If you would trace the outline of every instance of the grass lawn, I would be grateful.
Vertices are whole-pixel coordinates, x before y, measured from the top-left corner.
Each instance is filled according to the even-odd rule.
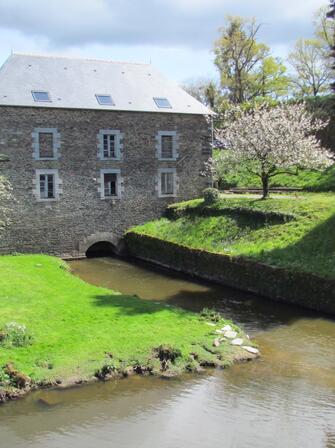
[[[177,219],[169,220],[165,218],[136,227],[131,230],[192,247],[235,256],[242,256],[260,261],[272,265],[283,266],[295,270],[312,273],[329,278],[335,278],[335,194],[329,193],[301,193],[282,196],[278,195],[264,201],[249,195],[223,195],[217,203],[209,207],[204,206],[202,199],[177,204],[173,207],[184,215]],[[292,219],[285,222],[270,222],[266,218],[269,214],[285,216]],[[259,219],[262,213],[266,219]]]
[[[167,345],[180,352],[173,363],[167,363],[170,371],[192,370],[203,364],[229,365],[235,357],[246,352],[225,341],[218,347],[212,347],[216,328],[207,324],[208,320],[197,314],[173,307],[124,295],[88,284],[71,274],[64,262],[56,258],[40,255],[0,256],[0,332],[8,323],[13,321],[25,325],[32,336],[32,345],[19,347],[0,342],[0,390],[5,385],[3,366],[11,361],[16,369],[32,378],[34,382],[60,380],[66,383],[89,379],[104,366],[121,373],[126,367],[143,366],[157,372],[163,367],[154,349],[162,344]],[[217,329],[228,322],[222,319],[217,324]],[[234,327],[241,334],[240,330]]]
[[[300,170],[297,175],[280,174],[270,179],[270,187],[283,187],[300,188],[305,191],[322,192],[335,191],[335,165],[323,171],[313,170]],[[256,187],[261,188],[262,184],[260,178],[245,171],[241,171],[235,170],[234,172],[224,175],[222,181],[222,188],[226,189],[234,187],[245,188],[249,188]]]

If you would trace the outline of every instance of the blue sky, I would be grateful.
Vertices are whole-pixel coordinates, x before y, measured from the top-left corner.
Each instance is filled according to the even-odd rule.
[[[218,30],[224,23],[226,14],[253,17],[263,24],[258,38],[272,47],[274,56],[285,57],[297,38],[311,36],[313,32],[313,15],[318,8],[327,5],[327,1],[319,0],[137,0],[0,0],[0,64],[6,59],[12,50],[19,52],[64,54],[78,56],[139,62],[151,62],[168,76],[180,82],[201,77],[212,78],[216,76],[211,49],[214,41],[218,36]]]

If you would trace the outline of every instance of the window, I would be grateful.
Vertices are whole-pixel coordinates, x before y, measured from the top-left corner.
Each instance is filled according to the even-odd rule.
[[[153,98],[157,106],[157,107],[162,108],[172,108],[172,107],[168,99],[167,98],[163,98],[155,97]]]
[[[33,157],[37,160],[55,160],[59,157],[60,141],[60,135],[56,128],[35,128],[32,134],[33,141],[32,145],[33,149]]]
[[[121,197],[121,175],[119,169],[104,169],[100,171],[100,176],[101,182],[100,189],[101,199],[117,199]]]
[[[108,158],[116,158],[116,148],[115,135],[113,134],[104,134],[103,137],[103,158],[107,159]]]
[[[113,106],[116,104],[113,101],[111,96],[109,95],[99,95],[97,94],[95,95],[97,100],[100,105],[108,105]]]
[[[50,133],[42,132],[40,133],[39,134],[39,152],[40,158],[53,158],[54,154],[53,141],[53,133]]]
[[[54,200],[58,199],[61,192],[60,187],[60,181],[58,175],[58,169],[47,169],[45,170],[39,169],[36,170],[35,191],[36,198],[40,201]]]
[[[117,174],[115,173],[105,173],[104,176],[104,196],[106,197],[117,196]]]
[[[171,135],[162,135],[161,138],[161,158],[173,158],[173,136]]]
[[[119,130],[110,130],[106,129],[104,130],[100,130],[97,136],[98,146],[98,158],[101,160],[107,160],[111,159],[116,160],[121,160],[121,151],[123,147],[122,143],[123,135]]]
[[[176,131],[158,131],[156,138],[156,155],[158,159],[163,160],[175,160],[178,158],[177,147],[177,135]]]
[[[54,174],[40,174],[39,177],[40,199],[54,199],[55,197],[55,178]]]
[[[159,175],[158,179],[159,189],[159,195],[160,197],[171,196],[176,196],[176,172],[175,168],[161,168],[163,169],[159,169]]]
[[[45,91],[31,91],[32,95],[35,102],[51,102],[51,98],[50,97],[49,92]]]
[[[161,175],[161,193],[164,195],[172,195],[174,191],[173,186],[173,177],[174,177],[173,173],[167,172],[162,172]]]

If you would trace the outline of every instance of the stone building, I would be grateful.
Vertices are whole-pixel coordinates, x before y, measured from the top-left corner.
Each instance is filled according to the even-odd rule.
[[[124,231],[132,226],[160,216],[169,203],[198,196],[207,185],[207,180],[200,175],[204,161],[208,159],[211,149],[210,110],[189,95],[176,84],[166,79],[150,65],[59,57],[12,54],[0,70],[0,154],[4,154],[8,160],[0,164],[0,172],[8,178],[13,188],[13,201],[9,225],[0,238],[0,253],[23,252],[41,252],[69,257],[84,255],[95,243],[108,242],[117,246]]]

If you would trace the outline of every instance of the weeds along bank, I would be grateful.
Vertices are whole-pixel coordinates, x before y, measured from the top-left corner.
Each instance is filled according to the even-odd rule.
[[[208,311],[200,315],[161,303],[142,300],[137,297],[124,295],[107,289],[97,287],[84,282],[70,273],[65,263],[57,258],[40,255],[0,256],[0,402],[20,396],[37,387],[61,387],[99,379],[103,380],[135,374],[175,375],[187,371],[198,371],[207,366],[226,368],[235,361],[251,359],[258,354],[253,353],[252,344],[240,328],[216,314]],[[228,325],[234,337],[227,337],[221,329]],[[238,345],[232,342],[239,338]]]
[[[309,194],[277,196],[262,202],[249,195],[236,197],[222,195],[213,205],[206,205],[201,199],[173,205],[168,210],[166,218],[139,226],[127,233],[126,238],[128,249],[131,255],[150,260],[201,277],[284,301],[335,314],[335,241],[333,237],[333,231],[335,223],[335,194]]]

